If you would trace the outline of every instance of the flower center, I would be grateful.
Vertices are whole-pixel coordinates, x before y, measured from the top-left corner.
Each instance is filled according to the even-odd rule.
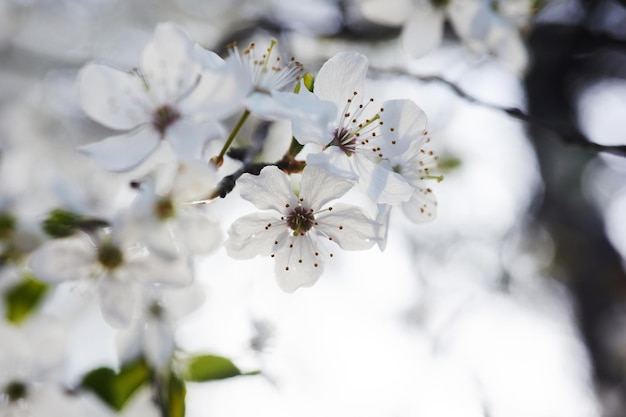
[[[293,231],[293,236],[303,235],[312,228],[315,222],[315,218],[311,211],[307,211],[304,207],[298,206],[288,215],[286,220],[288,225]]]
[[[119,248],[110,243],[104,243],[99,249],[98,260],[102,266],[109,270],[113,270],[120,266],[123,262],[123,254]]]
[[[351,156],[355,151],[356,140],[356,136],[351,134],[347,129],[342,127],[342,128],[335,129],[332,140],[329,146],[338,146],[347,156]]]
[[[152,123],[156,130],[162,135],[164,134],[165,130],[177,120],[180,118],[180,113],[175,109],[168,105],[164,105],[156,109],[153,119]]]
[[[4,393],[10,402],[14,402],[26,398],[28,389],[24,383],[17,381],[13,381],[6,385],[4,389]]]
[[[156,217],[160,220],[166,220],[175,216],[175,209],[171,199],[167,197],[163,197],[158,199],[154,206],[154,210]]]

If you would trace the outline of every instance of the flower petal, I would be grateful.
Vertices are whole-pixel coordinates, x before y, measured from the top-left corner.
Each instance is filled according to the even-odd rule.
[[[326,171],[335,177],[349,181],[354,182],[358,180],[358,176],[353,169],[349,159],[338,147],[332,146],[321,152],[314,154],[307,155],[307,166],[316,166]]]
[[[275,224],[279,221],[276,215],[272,215],[265,213],[254,213],[235,220],[228,230],[228,239],[223,243],[229,256],[236,259],[248,259],[258,255],[269,255],[277,250],[280,243],[284,241],[285,237],[290,231],[284,224]],[[278,246],[275,242],[279,242]]]
[[[127,171],[139,165],[156,149],[160,142],[159,134],[149,126],[145,126],[125,134],[109,137],[101,141],[79,147],[80,151],[96,161],[96,163],[107,170],[116,172]]]
[[[142,61],[142,69],[150,88],[150,93],[157,105],[170,104],[175,102],[181,97],[189,92],[195,84],[200,73],[200,65],[191,58],[194,56],[193,45],[185,33],[177,26],[171,23],[161,23],[156,27],[153,39],[143,50]]]
[[[358,250],[367,249],[373,246],[379,239],[379,228],[376,222],[371,219],[358,207],[338,203],[332,206],[332,211],[325,211],[316,216],[317,223],[316,230],[340,246],[343,250]]]
[[[376,203],[396,205],[401,202],[406,201],[410,198],[413,188],[402,176],[396,173],[383,163],[377,163],[365,157],[355,154],[352,159],[354,169],[359,176],[358,186],[372,201]]]
[[[423,56],[438,46],[443,38],[444,14],[441,10],[435,8],[428,3],[425,3],[414,10],[405,25],[401,36],[403,48],[407,53],[417,57]]]
[[[309,165],[303,170],[300,188],[300,192],[299,196],[303,205],[308,208],[312,208],[318,210],[328,202],[340,197],[346,193],[351,189],[355,182],[333,176],[325,170],[313,165]]]
[[[221,124],[212,121],[200,123],[185,119],[182,119],[169,126],[166,132],[166,137],[172,148],[179,158],[190,159],[201,158],[207,142],[211,140],[221,138],[224,134],[224,130]]]
[[[410,15],[413,5],[411,0],[362,0],[360,8],[364,16],[369,20],[386,25],[395,26],[400,26],[407,18]]]
[[[104,318],[110,325],[116,328],[121,328],[126,327],[132,322],[136,304],[140,299],[140,290],[138,284],[133,281],[129,281],[124,278],[117,277],[117,274],[107,274],[102,280],[98,288],[98,292],[101,310]]]
[[[179,214],[178,223],[181,239],[188,252],[192,255],[202,255],[211,253],[219,247],[222,241],[222,234],[220,230],[219,223],[207,217],[197,210],[189,210]]]
[[[46,242],[33,253],[30,258],[30,265],[36,277],[41,280],[54,283],[59,282],[84,279],[89,277],[94,271],[96,259],[96,252],[94,247],[84,240],[76,237],[69,237],[71,238],[58,239]]]
[[[323,272],[323,259],[317,246],[309,234],[295,237],[291,235],[288,236],[285,243],[276,254],[276,259],[275,270],[277,282],[281,289],[286,292],[292,292],[301,287],[311,287],[319,278]]]
[[[278,168],[274,166],[268,166],[263,168],[259,175],[245,174],[237,181],[237,184],[241,197],[251,202],[258,208],[263,210],[268,209],[273,209],[281,213],[285,211],[286,207],[297,204],[296,197],[291,188],[287,175]]]
[[[385,111],[381,113],[381,120],[383,124],[381,127],[382,133],[380,137],[384,143],[377,143],[372,146],[380,146],[386,158],[404,153],[412,142],[422,140],[426,128],[427,118],[423,110],[416,105],[412,100],[389,100],[382,104]]]
[[[337,54],[324,63],[319,71],[314,83],[314,92],[316,96],[322,100],[328,100],[335,104],[340,113],[336,116],[344,115],[342,110],[346,106],[348,98],[354,101],[362,101],[368,63],[367,58],[361,54],[350,52],[343,52]],[[352,95],[356,90],[357,96]]]
[[[233,115],[238,111],[243,110],[243,100],[248,95],[252,88],[251,80],[238,68],[229,61],[215,69],[202,71],[194,88],[179,103],[179,110],[186,115],[207,115],[212,120],[222,120]]]
[[[435,196],[429,188],[424,188],[418,187],[413,193],[409,201],[402,203],[402,209],[407,218],[414,223],[421,223],[433,221],[437,215],[437,204]]]
[[[83,67],[78,76],[79,99],[84,110],[89,117],[107,127],[120,130],[129,130],[151,120],[151,114],[154,107],[147,95],[146,89],[141,79],[137,75],[122,71],[106,65],[91,63]]]

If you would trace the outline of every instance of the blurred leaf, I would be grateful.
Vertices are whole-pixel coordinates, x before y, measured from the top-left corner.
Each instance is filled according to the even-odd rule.
[[[150,371],[145,362],[141,359],[136,361],[123,365],[118,374],[110,368],[99,368],[92,371],[85,375],[82,382],[82,387],[93,392],[107,404],[117,411],[122,410],[125,404],[135,391],[148,380],[150,376]]]
[[[438,165],[439,169],[443,172],[448,173],[460,167],[462,163],[461,159],[458,158],[453,156],[448,156],[450,157],[444,157],[440,159]]]
[[[5,315],[7,321],[16,324],[23,322],[39,305],[49,288],[48,284],[39,281],[27,275],[21,282],[9,288],[3,295],[6,308]]]
[[[50,236],[54,238],[61,238],[70,236],[78,230],[81,219],[81,215],[61,209],[55,209],[49,213],[49,216],[43,221],[43,230]]]
[[[103,220],[95,218],[85,217],[76,213],[61,209],[55,209],[50,212],[47,219],[43,223],[43,230],[50,236],[54,238],[62,238],[70,236],[79,230],[84,230],[88,231],[107,226],[107,222]]]
[[[202,382],[223,379],[232,377],[242,375],[241,371],[228,359],[224,357],[213,355],[202,355],[198,356],[194,356],[186,360],[185,366],[183,372],[183,378],[188,381],[197,382]]]
[[[172,374],[169,380],[168,394],[169,406],[169,417],[185,417],[185,405],[186,387],[184,381]]]
[[[0,240],[9,239],[13,232],[16,224],[16,220],[14,216],[7,212],[0,212]]]

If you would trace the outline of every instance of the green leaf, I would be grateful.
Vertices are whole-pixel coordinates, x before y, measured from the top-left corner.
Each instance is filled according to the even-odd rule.
[[[49,213],[49,216],[43,221],[43,230],[50,236],[54,238],[61,238],[70,236],[78,230],[81,220],[81,215],[60,209],[55,209]]]
[[[15,228],[17,222],[14,216],[7,212],[0,212],[0,240],[6,240],[10,238]]]
[[[213,355],[201,355],[194,356],[186,360],[182,375],[186,381],[199,382],[203,382],[228,378],[241,375],[241,371],[228,359],[224,357]]]
[[[124,365],[117,374],[113,369],[103,367],[91,371],[83,377],[82,387],[91,391],[116,411],[122,410],[127,401],[137,389],[147,381],[151,375],[148,367],[144,360],[141,359]]]
[[[16,324],[20,324],[33,313],[43,299],[49,288],[48,284],[39,281],[27,275],[22,281],[11,287],[3,294],[5,305],[5,316],[7,321]]]
[[[185,417],[185,405],[186,387],[184,381],[172,374],[169,379],[168,396],[169,403],[168,405],[169,413],[169,417]]]

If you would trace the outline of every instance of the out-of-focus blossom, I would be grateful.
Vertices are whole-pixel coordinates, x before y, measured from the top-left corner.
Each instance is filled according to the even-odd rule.
[[[114,232],[110,235],[101,237],[96,244],[85,234],[49,241],[32,254],[30,264],[36,277],[41,280],[54,283],[85,280],[94,284],[98,295],[103,315],[107,322],[115,327],[124,327],[130,323],[141,294],[154,284],[182,286],[190,284],[192,278],[191,271],[185,260],[164,261],[159,257],[147,253],[145,249],[128,240],[128,234]]]

